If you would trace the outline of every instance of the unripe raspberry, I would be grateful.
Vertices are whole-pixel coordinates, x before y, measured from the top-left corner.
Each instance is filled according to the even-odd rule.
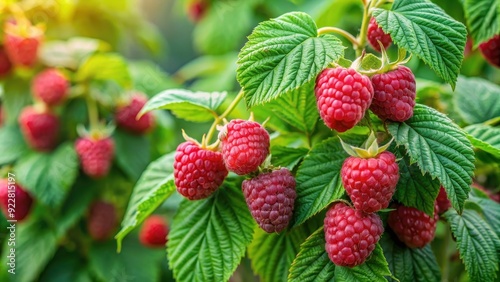
[[[118,223],[118,220],[115,207],[110,203],[102,201],[95,201],[91,206],[88,213],[87,222],[87,228],[90,235],[94,240],[99,241],[103,241],[110,238],[113,234]]]
[[[99,138],[81,137],[75,143],[75,149],[80,159],[82,169],[85,174],[93,178],[101,178],[107,175],[111,167],[114,154],[114,147],[115,149],[114,141],[109,137]]]
[[[154,248],[155,247],[164,247],[167,242],[167,237],[169,230],[168,226],[165,220],[162,216],[156,215],[152,215],[145,220],[140,231],[139,235],[139,239],[141,243],[145,246]]]
[[[492,37],[492,38],[485,42],[479,45],[479,49],[485,59],[491,64],[496,67],[500,68],[500,35],[496,35]]]
[[[261,173],[255,178],[244,180],[242,184],[243,193],[250,211],[253,217],[261,228],[268,233],[279,232],[283,231],[288,225],[293,214],[294,204],[296,193],[295,188],[296,182],[294,177],[286,167],[266,173]]]
[[[193,142],[188,141],[180,144],[177,148],[174,163],[174,176],[175,184],[179,193],[190,200],[197,200],[209,197],[214,192],[221,186],[228,173],[223,161],[222,154],[217,152],[202,148]]]
[[[59,128],[59,121],[58,117],[46,109],[37,109],[31,106],[29,106],[23,109],[18,119],[22,134],[29,146],[38,151],[49,151],[55,148],[58,142]]]
[[[328,127],[339,132],[343,132],[355,126],[364,116],[365,112],[371,104],[373,97],[373,87],[369,78],[350,68],[336,67],[338,68],[328,68],[322,71],[318,76],[316,80],[315,94],[317,101],[317,106],[321,117]]]
[[[24,190],[21,186],[16,183],[9,183],[8,179],[0,179],[0,207],[5,217],[9,220],[13,220],[22,221],[26,218],[30,211],[33,201],[33,200],[30,194]]]
[[[263,163],[269,153],[270,139],[268,132],[258,123],[253,121],[248,121],[239,119],[235,119],[225,126],[222,130],[219,136],[222,146],[222,153],[225,164],[228,170],[234,172],[239,175],[244,175],[257,170],[259,166]]]
[[[398,206],[396,210],[389,212],[388,224],[401,241],[411,248],[422,248],[433,240],[435,234],[436,226],[438,219],[438,208],[436,203],[434,211],[434,216],[432,217],[417,209],[412,207]]]
[[[364,263],[373,251],[384,230],[382,222],[379,216],[375,213],[367,214],[346,205],[345,203],[340,202],[333,205],[328,211],[324,220],[324,228],[326,244],[325,248],[331,261],[338,266],[342,266],[353,267]]]
[[[132,133],[139,134],[143,134],[149,131],[154,127],[155,121],[154,116],[152,112],[148,112],[143,115],[138,119],[136,119],[137,115],[146,103],[147,99],[144,95],[138,94],[134,94],[131,99],[128,105],[121,106],[117,108],[115,115],[115,119],[118,126],[119,127],[128,131]]]
[[[391,45],[392,41],[390,35],[385,33],[382,29],[377,23],[375,18],[373,16],[370,20],[368,27],[367,34],[367,38],[370,44],[376,51],[381,52],[381,49],[379,44],[378,41],[380,41],[385,49],[386,49]]]
[[[51,106],[59,104],[65,100],[68,94],[69,86],[68,80],[66,78],[61,72],[55,69],[46,69],[40,73],[35,76],[32,82],[32,92],[34,97],[39,100],[46,104]]]

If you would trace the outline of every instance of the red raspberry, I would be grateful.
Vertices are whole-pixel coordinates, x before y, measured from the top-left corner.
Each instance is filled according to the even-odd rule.
[[[11,71],[12,69],[12,64],[6,53],[6,52],[3,46],[0,46],[0,78],[7,76]]]
[[[187,141],[179,145],[176,151],[174,163],[174,174],[175,184],[179,193],[190,200],[196,200],[206,198],[210,196],[215,191],[220,187],[228,173],[223,161],[222,154],[217,152],[202,148],[193,142]]]
[[[131,99],[129,104],[124,106],[118,107],[115,114],[115,118],[116,122],[119,127],[136,134],[143,134],[147,132],[152,129],[155,123],[155,119],[153,113],[149,112],[145,114],[138,120],[136,118],[137,115],[146,103],[147,102],[147,98],[140,94],[134,94]]]
[[[32,92],[34,97],[42,101],[48,105],[55,105],[59,104],[64,101],[68,94],[69,83],[65,76],[59,71],[55,69],[46,69],[33,78],[32,85]]]
[[[263,163],[269,153],[270,139],[268,132],[257,122],[236,119],[227,124],[221,132],[219,138],[222,144],[222,153],[225,164],[228,170],[232,171],[239,175],[244,175],[257,170],[259,166]]]
[[[158,215],[153,215],[145,220],[139,234],[139,239],[142,244],[148,247],[164,247],[167,241],[167,237],[169,230],[169,228],[164,218]]]
[[[399,178],[399,169],[393,153],[385,151],[375,157],[366,159],[355,157],[349,157],[345,160],[341,169],[341,176],[342,182],[356,209],[360,210],[367,213],[372,213],[388,207],[390,201],[395,191]]]
[[[90,235],[94,240],[99,241],[103,241],[109,238],[113,235],[115,229],[118,223],[118,220],[115,207],[110,203],[102,201],[95,201],[91,206],[88,213],[87,224],[87,229]]]
[[[18,121],[24,137],[29,146],[38,151],[49,151],[56,147],[58,139],[59,129],[59,121],[57,116],[45,109],[43,110],[38,110],[33,107],[29,106],[24,108],[19,117]]]
[[[338,266],[354,267],[365,262],[375,248],[384,230],[382,222],[380,218],[377,214],[367,214],[348,206],[344,203],[338,202],[329,209],[324,220],[324,229],[326,242],[325,247],[331,261]]]
[[[377,23],[374,17],[373,16],[370,20],[368,27],[367,34],[367,38],[372,48],[381,53],[381,49],[379,44],[378,41],[380,41],[384,47],[384,49],[386,49],[391,45],[392,41],[390,35],[385,33],[382,29]]]
[[[263,230],[269,233],[283,231],[287,226],[293,214],[294,204],[296,196],[296,182],[294,177],[287,168],[282,168],[268,173],[263,173],[254,178],[250,179],[244,180],[242,184],[242,189],[248,206],[254,219]]]
[[[188,15],[192,22],[199,22],[205,15],[208,9],[208,4],[207,0],[192,0],[188,5]]]
[[[33,200],[29,193],[24,190],[21,186],[16,183],[9,184],[8,179],[0,179],[0,206],[6,218],[10,220],[13,219],[19,221],[24,220],[29,213],[32,205]],[[11,208],[13,212],[9,212],[9,208]],[[13,215],[12,217],[9,215]]]
[[[376,74],[371,78],[374,90],[374,97],[370,109],[374,113],[381,119],[402,122],[412,117],[415,104],[416,88],[415,78],[411,70],[404,66],[399,66],[398,68],[389,72],[380,74]]]
[[[451,207],[451,203],[447,196],[447,194],[443,186],[441,186],[440,189],[439,193],[436,200],[436,203],[438,207],[438,211],[440,215],[441,214],[445,212]]]
[[[18,24],[15,22],[7,22],[5,26],[5,31],[4,44],[6,52],[13,64],[27,67],[31,67],[37,62],[38,51],[43,35],[43,31],[36,27],[28,23]]]
[[[388,223],[399,239],[411,248],[419,248],[423,247],[433,240],[436,228],[436,223],[438,220],[438,208],[436,203],[433,217],[431,217],[422,211],[412,207],[398,206],[396,210],[389,212]]]
[[[496,35],[487,41],[479,45],[479,49],[482,54],[487,61],[494,66],[499,67],[500,69],[500,35]]]
[[[81,165],[84,173],[93,178],[100,178],[106,176],[110,169],[114,155],[114,141],[109,137],[95,139],[87,137],[81,137],[75,143],[75,149],[81,161]]]
[[[329,128],[333,129],[339,132],[343,132],[353,127],[362,119],[372,100],[373,96],[373,88],[369,78],[350,68],[336,67],[338,68],[328,68],[322,71],[316,80],[315,92],[317,101],[317,106],[321,117]]]

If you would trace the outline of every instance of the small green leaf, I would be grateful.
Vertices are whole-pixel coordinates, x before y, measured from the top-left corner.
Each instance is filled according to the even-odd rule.
[[[131,86],[132,82],[125,59],[118,54],[108,53],[100,53],[89,56],[81,65],[75,75],[75,80],[81,82],[95,80],[112,80],[122,87],[126,88]]]
[[[172,223],[167,248],[169,263],[177,281],[210,282],[228,281],[238,265],[245,252],[246,247],[252,239],[254,223],[239,187],[227,182],[206,200],[191,201],[184,199],[179,208]]]
[[[274,19],[260,23],[248,38],[249,40],[241,50],[238,62],[237,79],[244,90],[247,104],[250,107],[273,100],[283,95],[288,94],[316,78],[317,74],[327,67],[331,63],[336,61],[343,56],[344,47],[339,39],[331,35],[317,36],[317,27],[313,19],[304,12],[291,12]]]
[[[468,78],[460,76],[458,80],[456,92],[453,97],[456,108],[461,117],[469,124],[481,123],[500,116],[500,86],[494,84],[487,80],[480,78]]]
[[[181,86],[176,82],[166,73],[161,70],[159,66],[150,61],[137,61],[135,62],[129,62],[129,68],[133,82],[133,89],[143,92],[149,96],[153,96],[158,93],[167,89],[176,88]]]
[[[464,0],[463,3],[466,20],[475,48],[480,44],[488,40],[494,36],[500,33],[500,0]]]
[[[500,240],[488,224],[476,211],[465,209],[460,216],[455,210],[450,209],[443,215],[450,224],[451,230],[457,241],[457,246],[469,277],[471,281],[494,281],[496,276],[496,272],[499,268]]]
[[[41,47],[39,55],[40,60],[47,66],[60,67],[64,67],[72,69],[77,69],[82,60],[89,55],[98,51],[106,51],[110,49],[109,45],[103,41],[97,39],[81,37],[72,37],[66,41],[52,40],[45,42]]]
[[[489,153],[498,158],[500,158],[500,128],[487,125],[478,124],[476,125],[471,125],[463,129],[469,134],[467,136],[470,141],[474,147],[480,149]]]
[[[144,170],[150,162],[150,142],[145,136],[139,135],[129,134],[120,130],[114,130],[113,136],[116,146],[116,159],[119,167],[129,176],[131,180],[136,181],[138,180]]]
[[[294,148],[282,146],[273,146],[271,149],[272,157],[271,161],[273,165],[278,166],[286,167],[292,171],[302,160],[307,154],[309,150],[305,148]]]
[[[4,125],[0,130],[0,152],[2,152],[0,155],[0,165],[8,164],[13,162],[25,154],[29,152],[29,150],[24,140],[19,128],[18,126]]]
[[[175,191],[173,172],[174,152],[160,158],[154,161],[148,166],[135,186],[128,205],[127,210],[121,224],[122,228],[115,237],[117,241],[117,248],[120,252],[122,239],[131,231],[141,223],[164,201]]]
[[[404,146],[410,158],[411,163],[417,163],[422,173],[429,173],[432,178],[438,178],[441,184],[445,189],[454,208],[459,211],[462,211],[465,200],[467,199],[474,170],[474,152],[471,145],[464,132],[446,116],[431,108],[423,105],[417,104],[414,109],[414,113],[413,117],[402,123],[391,123],[387,126],[390,133],[394,137],[397,144]]]
[[[463,54],[465,47],[467,33],[465,26],[448,15],[437,5],[425,0],[395,0],[391,10],[386,10],[377,8],[372,12],[377,22],[382,28],[386,32],[390,34],[393,41],[398,47],[403,48],[420,58],[434,70],[434,71],[454,88],[460,69],[464,55]]]
[[[377,243],[376,247],[366,262],[358,266],[352,268],[339,266],[335,267],[335,281],[344,281],[348,282],[353,281],[385,281],[387,276],[392,276],[387,262],[382,250],[381,246]]]
[[[325,250],[326,240],[325,242],[324,228],[322,227],[307,238],[305,242],[301,244],[299,253],[294,260],[291,266],[288,282],[303,282],[326,281],[332,281],[335,275],[335,266],[329,258]]]
[[[214,118],[218,107],[223,103],[227,95],[227,92],[193,92],[181,89],[169,89],[158,94],[148,101],[138,115],[141,115],[152,110],[161,109],[166,109],[171,110],[173,114],[180,118],[190,121],[199,122],[205,122]]]
[[[20,159],[14,168],[15,173],[20,184],[32,193],[36,199],[40,201],[44,205],[53,207],[58,206],[63,202],[67,193],[74,182],[78,174],[79,165],[79,161],[72,142],[68,142],[61,145],[54,151],[50,153],[31,153]]]

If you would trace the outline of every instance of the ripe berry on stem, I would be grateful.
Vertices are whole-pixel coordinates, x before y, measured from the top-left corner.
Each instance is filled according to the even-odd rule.
[[[65,100],[68,95],[69,83],[66,77],[59,71],[55,69],[46,69],[35,76],[32,82],[32,93],[35,98],[43,102],[48,105],[52,106],[57,105],[61,103]]]
[[[155,118],[152,112],[148,112],[144,114],[137,120],[137,116],[140,111],[146,103],[147,99],[144,94],[138,93],[134,93],[127,102],[129,102],[123,105],[119,105],[115,113],[115,118],[117,126],[126,130],[132,133],[139,134],[144,134],[151,130],[154,126],[155,122]]]
[[[36,106],[29,106],[23,109],[18,119],[22,134],[30,147],[38,151],[50,151],[56,147],[58,142],[59,130],[60,123],[58,117],[48,109],[42,105],[38,105]]]
[[[141,243],[145,246],[154,248],[157,247],[164,247],[167,242],[167,237],[169,230],[168,226],[165,220],[162,216],[158,215],[152,215],[146,219],[143,224],[139,234],[139,239]]]
[[[10,220],[11,219],[16,220],[19,222],[24,220],[29,214],[33,201],[33,199],[29,193],[22,187],[16,183],[9,183],[9,179],[0,179],[0,207],[5,217]],[[12,208],[12,204],[15,204],[15,208],[13,212],[9,212],[9,208]],[[11,201],[8,200],[11,199]]]
[[[434,211],[434,215],[432,217],[422,211],[412,207],[408,207],[401,205],[389,213],[388,222],[389,225],[394,232],[401,241],[411,248],[422,248],[433,240],[435,234],[436,226],[438,219],[438,208],[436,203]]]

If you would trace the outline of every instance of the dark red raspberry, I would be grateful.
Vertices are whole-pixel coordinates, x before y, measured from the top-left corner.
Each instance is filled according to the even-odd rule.
[[[124,106],[118,107],[115,115],[115,119],[118,127],[122,128],[132,133],[139,134],[143,134],[147,132],[154,127],[155,119],[153,113],[151,112],[146,113],[136,120],[137,115],[146,103],[148,98],[140,94],[133,94],[129,104]]]
[[[500,35],[496,35],[487,41],[479,45],[479,49],[482,54],[487,61],[494,66],[500,68]]]
[[[432,241],[434,237],[436,228],[436,223],[438,220],[438,208],[436,203],[433,217],[431,217],[422,211],[412,207],[398,206],[396,210],[389,212],[388,223],[399,239],[409,247],[412,248],[419,248],[423,247]]]
[[[370,20],[368,27],[367,34],[367,38],[372,48],[381,53],[381,49],[379,44],[378,41],[380,41],[384,47],[384,49],[386,49],[391,45],[392,41],[390,35],[385,33],[382,29],[377,23],[375,18],[373,16]]]
[[[33,26],[29,22],[24,22],[21,24],[14,22],[7,22],[5,26],[5,31],[4,44],[6,52],[11,62],[15,65],[31,67],[36,63],[38,55],[38,51],[43,35],[43,31],[37,27]]]
[[[9,59],[3,46],[0,46],[0,78],[7,76],[11,71],[12,69],[12,64]]]
[[[324,220],[324,228],[326,244],[325,247],[331,261],[338,266],[354,267],[365,262],[375,248],[384,230],[382,222],[379,216],[375,213],[367,214],[346,205],[345,203],[340,202],[333,205],[328,211]]]
[[[169,228],[165,220],[162,216],[157,215],[153,215],[145,220],[139,234],[139,239],[142,244],[148,247],[164,247],[167,241],[167,237],[169,230]]]
[[[59,129],[59,121],[57,116],[45,109],[38,110],[30,106],[23,109],[18,120],[21,130],[25,139],[29,146],[38,151],[49,151],[56,147],[58,141]]]
[[[270,139],[268,132],[258,123],[253,121],[249,121],[238,119],[233,120],[223,128],[219,136],[222,144],[222,153],[225,164],[228,170],[234,172],[239,175],[244,175],[257,170],[259,166],[263,163],[269,153]]]
[[[296,196],[296,182],[294,177],[286,167],[281,169],[266,173],[261,173],[255,178],[244,180],[242,184],[243,193],[250,211],[253,217],[261,228],[268,233],[279,232],[284,231],[293,215],[294,203]]]
[[[339,132],[343,132],[355,126],[364,116],[365,112],[371,104],[373,96],[373,89],[372,84],[369,78],[350,68],[336,67],[338,68],[327,68],[320,73],[316,80],[315,94],[317,101],[317,106],[321,117],[328,127]]]
[[[221,186],[228,173],[223,160],[221,153],[202,148],[193,142],[188,141],[180,144],[177,148],[174,163],[174,174],[175,184],[179,193],[190,200],[195,200],[207,198]]]
[[[438,207],[438,213],[441,214],[445,212],[451,207],[451,203],[447,196],[447,194],[443,186],[441,186],[440,189],[438,196],[437,195],[436,203]]]
[[[341,176],[342,182],[356,209],[360,210],[367,213],[372,213],[388,207],[390,201],[395,191],[399,178],[399,168],[395,160],[394,154],[388,151],[384,151],[375,157],[365,159],[351,156],[345,160],[341,169]]]
[[[33,200],[29,193],[24,190],[21,186],[16,183],[9,183],[9,179],[0,179],[0,206],[5,216],[9,220],[15,220],[20,221],[24,220],[29,213],[33,202]]]
[[[66,78],[61,72],[55,69],[46,69],[33,78],[32,85],[32,92],[34,97],[42,101],[48,105],[55,105],[59,104],[64,101],[68,94],[69,86],[68,80]]]
[[[374,113],[381,119],[402,122],[412,117],[415,104],[416,88],[415,78],[411,70],[404,66],[398,66],[398,68],[389,72],[375,75],[371,79],[373,84],[374,92],[374,97],[370,109]]]
[[[75,143],[75,149],[80,159],[82,168],[85,174],[93,178],[100,178],[106,176],[110,169],[114,155],[114,141],[110,137],[100,138],[81,137]]]
[[[99,241],[103,241],[110,238],[113,234],[118,223],[118,220],[115,207],[110,203],[105,202],[100,200],[93,203],[92,204],[89,210],[87,220],[87,229],[90,235],[94,240]]]

